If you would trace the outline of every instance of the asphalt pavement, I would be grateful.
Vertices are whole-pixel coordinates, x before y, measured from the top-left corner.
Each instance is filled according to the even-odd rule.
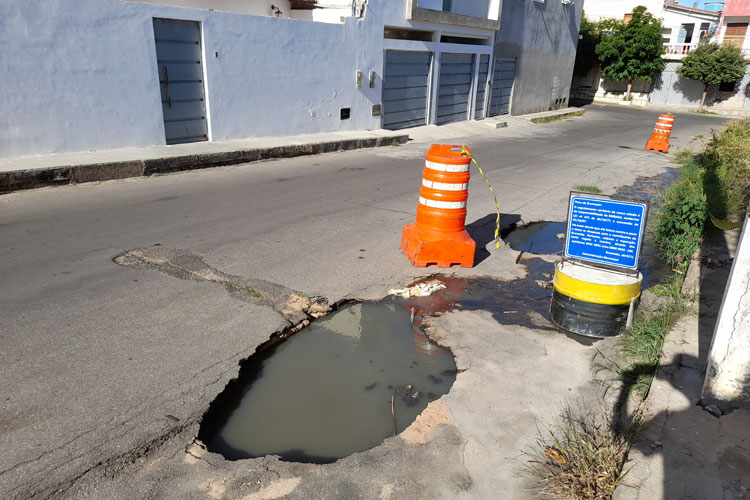
[[[295,323],[291,315],[262,301],[242,300],[219,283],[120,265],[113,260],[129,250],[156,247],[200,254],[207,265],[220,272],[335,303],[347,298],[374,299],[438,269],[414,269],[399,251],[402,224],[413,223],[425,153],[431,142],[467,144],[495,187],[505,222],[564,219],[569,191],[578,184],[598,185],[607,194],[641,176],[656,176],[670,166],[669,156],[643,151],[659,110],[589,105],[585,116],[539,125],[512,118],[502,130],[470,123],[410,130],[413,140],[404,145],[317,155],[174,174],[26,191],[0,196],[0,409],[0,498],[357,498],[532,498],[511,464],[539,422],[556,413],[564,398],[590,389],[590,349],[558,333],[496,323],[489,311],[454,311],[433,320],[431,333],[453,349],[463,370],[450,393],[428,408],[423,426],[409,436],[389,439],[381,446],[328,465],[282,463],[272,457],[230,463],[191,444],[206,408],[258,345]],[[508,280],[524,276],[526,270],[515,262],[518,253],[485,240],[486,254],[473,269],[440,270],[462,276],[490,276]],[[671,150],[697,144],[723,125],[725,118],[677,112]],[[480,176],[471,179],[467,223],[490,219],[496,208]]]

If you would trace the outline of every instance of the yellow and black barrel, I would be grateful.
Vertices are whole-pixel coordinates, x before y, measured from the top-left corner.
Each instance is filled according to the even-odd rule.
[[[642,274],[629,275],[589,266],[576,262],[564,261],[557,263],[553,282],[554,288],[550,311],[551,320],[563,329],[581,335],[600,338],[619,336],[626,325],[641,292]]]

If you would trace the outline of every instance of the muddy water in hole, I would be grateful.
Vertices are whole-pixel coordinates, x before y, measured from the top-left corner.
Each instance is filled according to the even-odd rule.
[[[507,231],[502,238],[513,250],[526,252],[527,253],[548,255],[561,254],[563,249],[563,239],[557,237],[566,232],[566,224],[563,222],[553,222],[541,221],[530,223],[526,225],[514,227]]]
[[[404,430],[429,403],[448,392],[455,378],[456,366],[451,352],[431,343],[412,322],[411,313],[398,299],[392,298],[379,302],[348,305],[323,319],[313,322],[310,326],[254,359],[256,375],[235,398],[235,403],[219,410],[224,413],[214,420],[213,436],[202,436],[210,449],[232,459],[262,456],[268,454],[279,455],[286,460],[325,463],[376,446],[394,433],[391,399],[393,395],[397,432]]]

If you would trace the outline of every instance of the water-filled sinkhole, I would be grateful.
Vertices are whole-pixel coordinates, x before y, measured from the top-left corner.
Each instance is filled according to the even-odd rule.
[[[503,231],[502,238],[512,249],[526,253],[547,255],[560,254],[563,249],[564,239],[557,237],[565,232],[567,225],[563,222],[557,222],[539,221],[520,226],[514,224],[509,228]]]
[[[230,460],[278,454],[282,460],[319,463],[327,463],[381,444],[384,439],[404,430],[430,402],[447,393],[455,380],[456,366],[451,352],[429,341],[418,325],[419,321],[402,299],[391,297],[378,302],[347,304],[280,343],[258,353],[243,363],[239,377],[216,399],[203,419],[199,437],[210,451],[219,453]]]

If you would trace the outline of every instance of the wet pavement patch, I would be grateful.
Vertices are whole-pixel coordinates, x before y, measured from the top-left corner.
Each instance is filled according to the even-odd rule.
[[[566,227],[565,222],[555,222],[539,221],[520,226],[513,224],[509,228],[505,229],[501,235],[502,239],[514,250],[527,253],[546,255],[560,254],[563,249],[564,238],[558,236],[564,234]]]
[[[656,222],[657,213],[663,202],[662,194],[679,178],[679,168],[668,168],[664,173],[655,176],[647,177],[639,177],[632,185],[620,187],[616,190],[615,195],[633,201],[647,202],[649,206],[649,217],[648,224],[651,228]],[[641,253],[640,270],[643,275],[642,289],[646,289],[660,283],[671,273],[671,269],[664,261],[659,258],[658,249],[654,246],[653,238],[648,237],[644,239],[644,243]]]
[[[456,377],[456,365],[451,352],[429,341],[403,299],[390,297],[378,302],[348,304],[283,341],[253,356],[242,364],[240,374],[213,403],[204,417],[198,437],[205,443],[209,451],[216,452],[231,460],[276,454],[286,461],[329,463],[353,453],[370,449],[405,429],[430,402],[447,393]]]
[[[440,280],[447,287],[435,294],[425,297],[414,297],[406,300],[406,306],[415,312],[415,322],[419,322],[425,316],[450,311],[454,309],[474,311],[482,310],[489,311],[497,322],[503,325],[516,325],[541,330],[560,331],[557,327],[548,320],[549,307],[552,295],[552,279],[554,271],[554,264],[543,259],[534,257],[521,259],[518,263],[527,269],[527,275],[523,278],[503,281],[488,277],[463,278],[437,275],[428,278]]]

